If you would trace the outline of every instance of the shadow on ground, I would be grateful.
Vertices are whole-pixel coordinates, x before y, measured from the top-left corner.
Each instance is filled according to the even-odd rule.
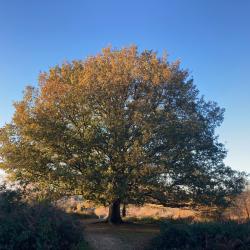
[[[159,225],[148,224],[126,223],[119,225],[111,225],[95,219],[85,219],[87,220],[82,220],[85,227],[85,238],[93,250],[143,250],[149,243],[152,238],[156,236],[159,232]]]

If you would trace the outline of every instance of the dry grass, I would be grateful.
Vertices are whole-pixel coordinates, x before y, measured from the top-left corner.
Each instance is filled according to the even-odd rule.
[[[158,218],[170,218],[168,217],[177,218],[183,218],[192,216],[195,217],[195,213],[193,212],[194,211],[175,208],[169,208],[157,205],[150,204],[146,204],[146,205],[138,207],[139,206],[129,205],[126,210],[127,215],[128,219],[129,217],[144,218],[149,217],[157,219]],[[95,209],[95,213],[97,216],[104,217],[108,214],[108,208],[104,207],[98,207]]]
[[[178,218],[193,217],[197,217],[194,211],[190,210],[175,208],[169,208],[158,205],[150,204],[146,204],[143,206],[128,205],[126,208],[126,217],[130,218],[134,217],[135,218],[152,218],[156,219],[161,218]],[[73,198],[70,198],[59,203],[59,206],[65,209],[68,213],[73,213],[98,216],[100,218],[105,218],[108,214],[108,207],[99,206],[95,206],[95,204],[90,202],[82,201],[77,200]]]

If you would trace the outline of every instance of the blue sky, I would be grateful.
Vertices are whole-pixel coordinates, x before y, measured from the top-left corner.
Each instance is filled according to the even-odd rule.
[[[21,99],[23,90],[26,85],[36,85],[39,72],[47,69],[66,60],[81,59],[99,52],[101,48],[111,44],[118,48],[135,44],[141,49],[152,49],[161,53],[165,48],[169,56],[169,60],[181,59],[183,68],[188,68],[200,92],[205,95],[206,99],[215,101],[226,110],[224,123],[217,131],[222,141],[228,150],[228,156],[225,162],[233,168],[250,172],[250,82],[249,78],[250,66],[250,0],[244,0],[188,0],[143,1],[129,0],[125,1],[93,0],[46,0],[40,1],[32,0],[1,0],[0,5],[0,126],[10,121],[13,113],[12,101]]]

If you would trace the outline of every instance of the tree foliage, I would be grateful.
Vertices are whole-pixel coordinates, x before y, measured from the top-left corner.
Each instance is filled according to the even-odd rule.
[[[156,203],[171,207],[224,206],[244,188],[244,174],[225,166],[223,162],[227,152],[215,133],[215,128],[221,124],[224,111],[214,102],[206,101],[200,95],[187,71],[181,69],[178,62],[170,63],[164,58],[158,58],[155,52],[149,51],[138,52],[137,48],[132,46],[121,50],[103,49],[102,53],[82,61],[75,61],[51,68],[49,72],[40,74],[38,88],[27,87],[22,100],[15,103],[15,113],[12,122],[1,129],[1,168],[8,172],[14,179],[37,183],[56,192],[81,194],[87,199],[106,205],[118,200],[125,203],[142,204],[146,202]]]

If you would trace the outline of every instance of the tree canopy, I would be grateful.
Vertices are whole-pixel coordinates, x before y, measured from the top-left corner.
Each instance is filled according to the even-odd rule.
[[[139,53],[135,46],[119,50],[105,49],[101,53],[81,61],[75,61],[51,68],[48,73],[41,73],[38,88],[27,87],[22,100],[15,103],[15,112],[12,122],[1,129],[0,140],[1,167],[15,179],[36,184],[64,194],[82,194],[85,199],[110,206],[112,221],[119,221],[119,203],[134,204],[154,203],[174,207],[226,206],[235,195],[241,192],[245,184],[244,174],[233,170],[222,163],[227,153],[223,145],[219,142],[214,129],[223,121],[223,110],[214,102],[206,101],[200,94],[186,70],[181,69],[178,62],[170,63],[164,57],[159,58],[155,52],[147,50]]]

